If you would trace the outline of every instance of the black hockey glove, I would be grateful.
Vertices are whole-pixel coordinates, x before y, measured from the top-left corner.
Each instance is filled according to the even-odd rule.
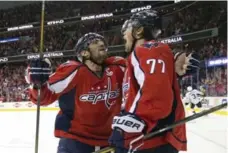
[[[28,66],[26,70],[25,78],[27,83],[30,84],[36,85],[41,84],[41,85],[47,82],[49,78],[49,75],[52,73],[51,64],[50,60],[46,58],[44,59],[39,59],[41,58],[33,60],[32,60]]]
[[[119,115],[114,117],[112,125],[112,129],[113,129],[111,136],[109,138],[109,143],[110,145],[115,147],[115,152],[118,153],[132,153],[134,152],[143,145],[143,138],[144,134],[145,122],[138,117],[133,114],[127,113],[123,113]]]

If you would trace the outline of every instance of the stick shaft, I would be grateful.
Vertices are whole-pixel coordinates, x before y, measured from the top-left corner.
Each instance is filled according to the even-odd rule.
[[[175,123],[168,126],[159,130],[148,134],[143,137],[144,141],[145,140],[152,138],[158,134],[161,134],[159,133],[164,132],[173,128],[179,125],[184,124],[188,122],[201,117],[214,112],[219,110],[225,107],[227,107],[227,103],[226,103],[219,105],[212,108],[208,110],[206,110],[196,114],[190,116],[176,122]],[[93,153],[109,153],[115,150],[113,147],[107,147],[105,148],[95,152]]]
[[[36,128],[35,143],[35,153],[38,153],[39,143],[39,133],[40,117],[40,110],[41,94],[41,85],[39,85],[38,88],[37,106],[36,119]],[[45,5],[45,1],[43,0],[42,3],[41,18],[40,33],[40,58],[42,58],[43,49],[43,45],[44,31],[44,17]]]

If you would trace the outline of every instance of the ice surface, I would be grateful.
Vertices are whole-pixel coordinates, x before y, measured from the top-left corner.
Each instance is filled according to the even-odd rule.
[[[32,111],[30,112],[0,112],[0,153],[34,153],[35,135],[36,111]],[[188,152],[180,152],[183,153],[227,153],[228,151],[227,136],[228,138],[228,124],[227,117],[214,115],[210,115],[207,117],[203,117],[195,121],[193,121],[187,124],[188,148]],[[57,148],[58,144],[58,139],[54,137],[54,127],[55,117],[58,111],[41,111],[40,134],[39,149],[39,153],[56,153]]]

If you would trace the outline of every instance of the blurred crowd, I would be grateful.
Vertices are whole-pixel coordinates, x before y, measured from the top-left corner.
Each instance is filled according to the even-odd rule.
[[[227,34],[226,24],[227,13],[226,2],[183,2],[175,4],[168,2],[152,2],[148,1],[144,2],[113,2],[109,1],[97,2],[90,2],[90,6],[87,1],[75,2],[47,2],[45,12],[45,20],[49,21],[52,20],[71,17],[122,11],[129,9],[147,5],[152,5],[159,12],[163,15],[163,29],[162,38],[216,27],[219,27],[219,36],[212,38],[199,41],[194,41],[172,46],[173,49],[180,49],[189,52],[194,51],[198,53],[203,64],[207,60],[212,58],[227,57]],[[129,15],[97,20],[84,21],[84,22],[45,27],[44,34],[44,52],[50,52],[57,51],[72,50],[79,37],[88,32],[97,32],[103,35],[109,46],[121,45],[123,42],[120,29],[124,21]],[[24,72],[26,65],[25,63],[18,63],[10,64],[0,64],[0,82],[3,86],[0,90],[0,101],[21,101],[28,100],[27,90],[27,86],[24,80]],[[223,66],[222,67],[202,68],[196,77],[190,76],[183,78],[182,87],[184,90],[188,84],[195,84],[199,87],[203,87],[206,91],[207,96],[225,96],[227,93],[227,68]],[[19,41],[4,43],[0,43],[0,57],[22,55],[20,54],[39,53],[40,29],[35,29],[2,33],[0,35],[1,40],[9,38],[19,37]],[[40,21],[40,2],[35,2],[31,4],[6,10],[0,10],[0,27],[9,27]],[[52,63],[56,66],[68,59],[64,58],[60,60],[54,59]]]
[[[14,64],[9,66],[7,65],[1,66],[0,73],[0,82],[1,86],[0,93],[0,101],[5,101],[9,102],[16,101],[28,101],[29,99],[28,100],[27,86],[24,78],[24,74],[25,66],[21,65],[21,66],[16,65],[18,64]]]
[[[169,4],[172,2],[153,2],[143,1],[137,2],[133,1],[129,2],[125,1],[121,2],[121,1],[117,2],[113,1],[98,1],[100,2],[94,1],[87,2],[85,1],[76,1],[78,2],[70,1],[60,1],[56,2],[52,1],[46,1],[45,4],[45,20],[49,21],[63,18],[79,16],[83,16],[87,15],[114,12],[130,9],[132,8],[144,6],[148,4],[153,4],[151,5],[156,6],[165,4]],[[11,27],[24,24],[40,21],[41,7],[41,2],[33,2],[33,3],[5,10],[0,10],[0,27]]]
[[[162,37],[167,37],[196,31],[211,28],[217,27],[225,22],[226,22],[226,7],[225,2],[183,2],[175,4],[168,4],[161,7],[154,8],[163,15],[163,33]],[[105,36],[106,40],[109,45],[119,45],[123,43],[122,37],[120,31],[120,29],[125,20],[129,15],[121,16],[96,20],[92,20],[54,26],[49,26],[44,29],[44,51],[49,51],[68,50],[73,49],[74,46],[79,37],[88,32],[97,32]],[[21,54],[26,54],[36,52],[39,50],[40,34],[40,29],[37,28],[27,30],[3,33],[0,33],[0,38],[3,39],[19,37],[19,41],[6,43],[0,43],[0,56],[11,56]],[[83,2],[82,6],[87,7],[94,7],[87,9],[80,8],[80,15],[95,13],[100,15],[100,12],[109,12],[125,10],[129,8],[144,6],[151,3],[152,6],[156,6],[160,3],[163,4],[164,2],[150,2],[120,2],[113,4],[113,2],[101,2],[88,5],[84,5],[87,2]],[[61,19],[57,14],[61,14],[58,10],[62,7],[63,13],[61,17],[64,18],[68,18],[71,16],[64,16],[68,9],[63,9],[64,8],[75,6],[77,2],[63,2],[48,2],[47,5],[45,19],[48,21],[56,19]],[[33,13],[24,12],[23,18],[17,17],[15,20],[21,18],[17,21],[23,23],[13,24],[11,25],[18,25],[41,20],[39,19],[31,19],[36,16],[40,17],[40,3],[35,3],[36,8]],[[14,22],[10,15],[14,18],[16,16],[12,16],[12,10],[7,17],[0,15],[0,22],[6,23],[5,20],[10,18],[9,22]],[[22,20],[28,17],[32,20]],[[19,15],[22,13],[13,12]],[[54,18],[49,19],[49,15]],[[2,11],[6,14],[7,14],[7,11]],[[32,6],[30,10],[34,10]],[[92,10],[97,9],[97,12]],[[100,7],[104,8],[106,9],[101,9]],[[25,6],[20,9],[23,9]]]

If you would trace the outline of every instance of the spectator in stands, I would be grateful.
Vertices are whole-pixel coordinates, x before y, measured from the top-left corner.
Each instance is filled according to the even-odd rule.
[[[163,37],[182,34],[210,28],[222,26],[225,21],[226,23],[226,8],[225,2],[206,2],[195,2],[183,2],[160,8],[157,10],[164,14],[164,23],[166,23],[166,27],[163,31]],[[97,20],[93,20],[77,23],[46,27],[44,34],[44,52],[48,52],[73,49],[75,43],[80,36],[87,32],[91,31],[98,32],[104,35],[109,45],[113,46],[123,44],[122,36],[120,34],[120,26],[126,18],[122,16],[117,18],[109,18]],[[74,16],[103,13],[119,11],[146,5],[149,4],[158,5],[157,3],[151,2],[113,2],[106,1],[98,3],[94,1],[92,7],[85,2],[46,2],[46,20],[52,20]],[[10,64],[0,65],[0,84],[3,86],[0,89],[0,101],[14,101],[29,100],[26,91],[27,86],[25,85],[24,78],[24,68],[25,70],[24,63]],[[34,53],[38,53],[39,49],[40,33],[39,29],[31,29],[29,30],[17,31],[6,33],[0,33],[1,40],[16,37],[20,37],[19,41],[3,43],[0,43],[0,57]],[[191,82],[200,86],[205,86],[207,95],[210,96],[223,96],[227,94],[227,67],[220,69],[216,67],[208,70],[201,69],[198,78],[194,76],[192,80],[183,81],[183,86],[185,86]],[[174,45],[174,49],[180,49],[185,51],[192,50],[199,52],[202,61],[207,60],[212,58],[225,57],[227,56],[227,46],[226,37],[221,37],[221,33],[218,37],[201,41],[188,42],[188,44]],[[9,27],[23,24],[31,22],[36,22],[40,20],[40,2],[35,2],[35,3],[13,9],[4,10],[0,10],[0,27]],[[56,66],[57,65],[68,59],[64,59],[59,60],[56,59],[52,61]]]

